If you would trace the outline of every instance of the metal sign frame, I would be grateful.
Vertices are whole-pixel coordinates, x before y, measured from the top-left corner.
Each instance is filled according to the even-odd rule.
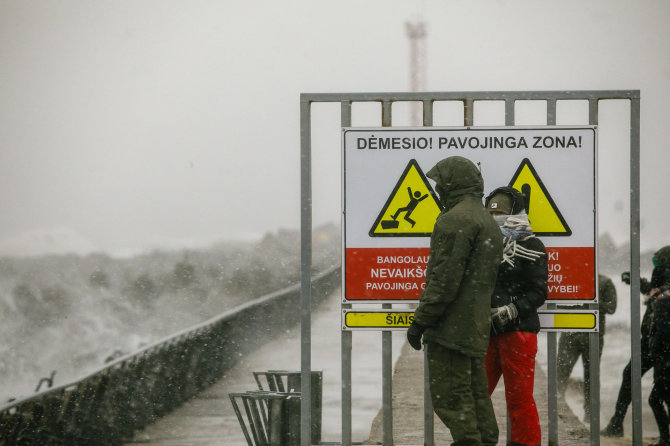
[[[423,126],[433,126],[433,106],[438,100],[463,103],[463,126],[474,126],[474,106],[477,101],[503,101],[505,105],[505,125],[515,126],[515,102],[520,101],[546,101],[547,125],[556,125],[556,101],[571,100],[589,101],[589,125],[598,125],[598,104],[600,100],[628,100],[630,105],[630,255],[631,281],[631,364],[633,445],[642,446],[640,331],[640,90],[575,90],[570,91],[426,92],[380,93],[304,93],[300,95],[301,239],[301,376],[301,446],[310,446],[311,430],[310,397],[311,345],[312,237],[311,104],[324,102],[340,104],[340,127],[351,127],[352,107],[353,102],[381,102],[382,127],[392,127],[392,105],[396,102],[419,102],[423,109]],[[383,445],[393,445],[393,433],[391,403],[392,381],[391,332],[383,331],[382,336],[382,397]],[[351,416],[351,367],[352,331],[341,331],[342,357],[342,446],[352,445]],[[549,445],[558,445],[557,420],[556,367],[557,341],[555,333],[547,333],[549,365],[548,371],[549,391]],[[591,413],[591,445],[599,445],[599,361],[590,361],[591,399],[596,403]],[[433,445],[433,416],[429,394],[424,391],[424,440],[426,445]],[[598,334],[592,332],[589,336],[591,358],[599,358]],[[391,304],[384,304],[383,309],[392,309]]]

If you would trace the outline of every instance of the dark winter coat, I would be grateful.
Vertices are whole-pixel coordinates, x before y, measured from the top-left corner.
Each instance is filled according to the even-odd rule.
[[[505,262],[499,266],[495,288],[491,298],[491,307],[495,308],[514,303],[519,311],[519,317],[510,324],[506,325],[500,333],[517,331],[537,333],[541,330],[537,309],[544,304],[547,294],[547,280],[548,272],[546,250],[544,244],[535,236],[522,241],[517,241],[517,245],[535,251],[546,253],[535,260],[531,260],[514,257],[514,267]]]
[[[654,313],[654,305],[657,295],[651,296],[650,294],[654,288],[662,287],[664,282],[663,278],[664,274],[664,268],[660,266],[653,269],[651,281],[641,277],[640,286],[640,292],[650,296],[644,301],[646,308],[641,323],[641,354],[644,358],[648,354],[650,362],[653,362],[650,346],[652,340],[651,335]],[[670,285],[670,281],[666,281],[668,286]],[[656,285],[652,286],[652,282]]]
[[[659,262],[652,273],[651,285],[653,288],[648,304],[652,310],[651,322],[649,332],[649,345],[650,355],[653,363],[655,380],[659,375],[670,381],[670,247],[665,247],[653,254]]]
[[[655,297],[653,304],[653,312],[649,338],[649,351],[653,369],[654,384],[665,383],[664,388],[669,388],[670,382],[670,288],[666,286],[662,288]]]
[[[603,275],[599,275],[598,278],[599,285],[598,286],[598,295],[599,303],[598,301],[599,321],[599,334],[601,337],[605,334],[606,328],[606,314],[612,314],[616,311],[617,305],[617,296],[616,289],[612,281],[607,277]]]
[[[434,342],[472,357],[484,357],[489,343],[490,321],[490,297],[494,287],[499,263],[502,253],[502,235],[498,226],[482,205],[483,180],[479,171],[473,163],[465,158],[454,156],[440,161],[426,175],[436,182],[443,210],[437,219],[431,236],[429,261],[426,272],[426,284],[414,316],[417,323],[427,328],[423,338],[425,342]]]
[[[650,296],[645,301],[647,308],[643,316],[641,327],[641,341],[645,348],[650,347],[651,341],[651,329],[653,322],[653,317],[655,306],[655,301],[661,294],[656,292],[652,295],[652,291],[665,287],[670,287],[670,246],[666,246],[657,251],[654,255],[659,262],[658,266],[655,266],[652,272],[651,280],[641,279],[641,292]],[[646,286],[643,290],[642,283],[646,283]]]

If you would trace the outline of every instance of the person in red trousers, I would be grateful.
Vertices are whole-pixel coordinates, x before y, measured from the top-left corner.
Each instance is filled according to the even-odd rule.
[[[502,375],[504,381],[507,410],[511,426],[510,441],[512,445],[541,445],[541,431],[538,412],[533,396],[535,361],[537,350],[537,336],[540,326],[537,310],[545,301],[547,294],[547,258],[545,246],[533,233],[526,212],[526,201],[521,193],[510,187],[500,187],[486,197],[486,207],[498,223],[504,238],[504,249],[494,291],[491,298],[491,336],[485,360],[489,395],[493,392]]]

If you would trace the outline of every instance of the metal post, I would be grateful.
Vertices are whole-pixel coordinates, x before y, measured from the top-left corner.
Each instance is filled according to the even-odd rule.
[[[587,397],[590,399],[590,444],[597,446],[600,444],[600,400],[600,363],[599,332],[594,332],[589,334],[589,353],[590,359],[589,363],[590,393]],[[596,313],[596,318],[598,317],[598,313]]]
[[[513,126],[515,123],[515,99],[505,99],[505,126]],[[506,419],[506,440],[507,444],[511,444],[511,421],[508,410],[507,412]]]
[[[341,343],[342,355],[342,404],[341,408],[342,414],[342,446],[352,446],[352,332],[348,331],[342,331]]]
[[[311,118],[310,113],[311,103],[307,100],[301,100],[300,108],[301,130],[301,275],[301,403],[301,446],[309,446],[311,442],[311,391],[310,387],[311,383],[310,375],[311,369],[311,282],[312,248],[311,242],[312,236],[312,202],[311,179]]]
[[[382,381],[383,403],[383,446],[393,446],[392,387],[392,332],[388,331],[382,331]],[[391,309],[391,304],[385,304],[381,307]]]
[[[554,99],[549,99],[546,101],[547,109],[547,125],[556,125],[556,100]]]
[[[513,126],[515,123],[515,100],[513,99],[509,99],[505,100],[505,125],[508,126]]]
[[[382,331],[382,384],[383,402],[382,406],[383,446],[393,446],[393,428],[392,405],[392,332],[388,331]],[[392,101],[382,101],[382,126],[387,127],[391,126],[392,118]],[[382,308],[388,309],[392,308],[392,304],[383,304]]]
[[[424,446],[434,446],[434,418],[432,402],[430,391],[430,382],[427,355],[427,353],[424,349],[424,434]],[[423,101],[423,126],[433,126],[433,101]]]
[[[600,369],[600,361],[599,332],[589,333],[589,353],[590,361],[589,365],[590,391],[590,395],[584,395],[584,398],[589,398],[590,414],[590,445],[597,446],[600,444],[600,428],[599,424],[600,416],[600,381],[599,377]],[[598,99],[589,99],[589,121],[590,125],[598,125]],[[589,304],[589,309],[594,310],[598,309],[598,304]],[[597,212],[596,214],[596,223],[597,221]],[[597,278],[594,278],[597,284]]]
[[[633,432],[633,446],[642,446],[642,417],[641,394],[641,382],[640,299],[640,184],[640,96],[631,99],[630,170],[630,254],[631,276],[631,364]]]
[[[423,126],[432,126],[433,124],[433,107],[434,101],[430,100],[424,100],[423,103]]]
[[[342,361],[341,365],[342,395],[342,404],[341,408],[342,416],[342,446],[351,446],[352,442],[352,337],[353,333],[349,331],[341,331],[341,349]],[[342,100],[341,103],[341,127],[347,127],[351,126],[351,109],[352,105],[351,101]],[[342,304],[343,310],[352,308],[350,304]],[[342,278],[347,277],[343,273]]]
[[[547,346],[548,368],[547,372],[548,382],[548,442],[549,446],[558,446],[558,415],[557,392],[557,332],[549,332],[547,335]],[[556,304],[547,304],[547,309],[552,310],[556,308]]]
[[[547,351],[548,363],[547,367],[548,391],[548,442],[549,446],[558,446],[558,415],[557,392],[557,333],[550,331],[547,335]],[[552,99],[546,101],[547,109],[547,125],[556,125],[556,100]],[[547,304],[547,309],[552,310],[556,308],[556,304]]]
[[[464,102],[464,126],[470,126],[474,125],[474,100],[470,99],[466,99],[462,102]]]

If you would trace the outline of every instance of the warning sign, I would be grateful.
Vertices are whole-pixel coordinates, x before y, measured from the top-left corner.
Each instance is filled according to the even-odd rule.
[[[430,236],[435,222],[441,210],[438,199],[416,160],[411,159],[392,191],[369,232],[370,237],[391,236]]]
[[[538,314],[542,331],[553,332],[599,332],[598,310],[539,310]]]
[[[393,311],[387,310],[365,311],[343,310],[343,329],[356,329],[360,330],[371,329],[407,329],[414,319],[414,314],[412,310],[397,310]]]
[[[348,309],[342,309],[342,330],[347,331],[368,330],[382,331],[406,330],[413,321],[414,314],[413,310],[369,310],[365,311]],[[539,310],[540,330],[550,332],[595,332],[599,331],[598,310]]]
[[[346,251],[346,259],[347,269],[345,277],[345,288],[349,296],[354,296],[361,300],[414,300],[418,298],[425,285],[425,270],[427,266],[429,255],[429,248],[351,248]]]
[[[572,232],[557,206],[528,158],[524,158],[518,168],[508,185],[523,193],[527,197],[528,205],[528,217],[534,233],[538,236],[570,236]]]
[[[425,274],[430,252],[430,235],[441,208],[434,182],[424,175],[438,162],[452,156],[466,157],[478,167],[484,180],[483,195],[487,195],[496,188],[509,185],[529,196],[529,219],[534,232],[546,246],[549,272],[547,301],[554,303],[594,302],[596,298],[596,154],[597,134],[595,126],[509,127],[420,127],[344,128],[342,132],[343,154],[343,301],[361,303],[392,303],[417,301],[425,284]]]
[[[548,300],[574,300],[587,299],[583,296],[589,296],[591,300],[595,298],[595,279],[593,271],[595,248],[591,247],[555,247],[547,246],[548,276]]]

